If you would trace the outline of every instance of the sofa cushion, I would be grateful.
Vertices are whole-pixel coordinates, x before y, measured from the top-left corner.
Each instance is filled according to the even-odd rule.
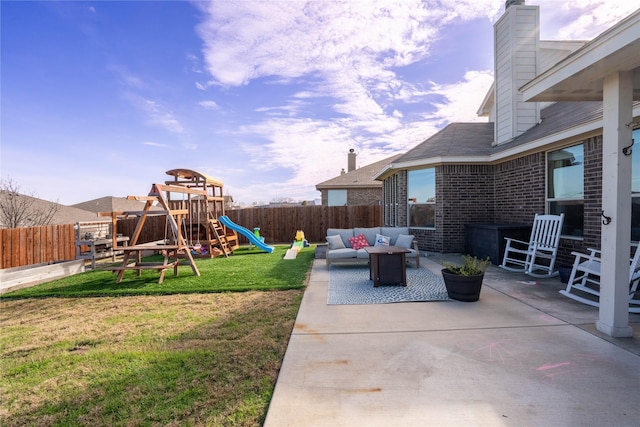
[[[343,259],[356,258],[357,254],[357,251],[351,248],[345,248],[341,249],[337,249],[328,251],[326,255],[328,259]]]
[[[381,227],[381,234],[390,237],[390,246],[395,246],[397,238],[401,234],[409,235],[409,231],[408,227]]]
[[[397,238],[395,244],[395,246],[397,246],[408,249],[411,249],[413,243],[414,237],[413,235],[400,234]]]
[[[326,239],[328,243],[328,249],[331,250],[343,249],[346,247],[345,246],[340,236],[340,235],[335,234],[337,235],[330,235],[326,237]]]
[[[328,228],[327,231],[327,236],[334,235],[340,235],[341,238],[345,247],[350,248],[350,245],[349,238],[354,236],[354,234],[353,229],[346,229]]]
[[[358,235],[350,238],[349,240],[352,248],[356,250],[369,246],[367,242],[367,240],[363,233]]]
[[[356,235],[363,234],[366,238],[367,242],[369,246],[374,246],[375,242],[376,234],[380,234],[380,227],[362,228],[357,228],[357,227],[353,229],[354,235]]]
[[[358,252],[357,253],[356,257],[359,259],[369,259],[369,253],[364,249],[360,249],[356,251]]]
[[[376,237],[376,241],[374,246],[389,246],[390,244],[390,238],[387,236],[379,234],[377,234]]]

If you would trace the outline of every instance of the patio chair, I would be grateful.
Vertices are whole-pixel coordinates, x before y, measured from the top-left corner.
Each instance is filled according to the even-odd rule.
[[[556,215],[541,215],[535,214],[531,235],[529,242],[518,240],[511,238],[505,237],[506,244],[503,261],[500,267],[508,271],[521,272],[536,278],[548,278],[556,276],[560,273],[555,269],[555,264],[564,214]]]
[[[591,306],[599,307],[601,258],[601,251],[589,248],[589,253],[571,252],[576,256],[572,270],[566,289],[559,291],[562,294],[572,299]],[[634,313],[640,313],[640,299],[635,297],[640,279],[640,249],[636,249],[633,257],[630,261],[629,278],[629,312]]]

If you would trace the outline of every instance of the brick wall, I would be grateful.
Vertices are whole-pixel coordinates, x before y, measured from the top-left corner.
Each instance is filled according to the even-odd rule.
[[[382,187],[378,188],[355,188],[347,190],[347,205],[381,205],[383,200],[382,195]]]
[[[436,173],[436,208],[440,213],[436,215],[436,229],[442,229],[442,252],[464,252],[464,235],[465,231],[464,224],[471,223],[489,223],[494,221],[493,182],[492,166],[488,165],[444,165],[437,168]]]
[[[398,199],[399,203],[398,210],[398,221],[397,226],[406,227],[408,223],[408,208],[407,204],[408,200],[408,174],[406,170],[398,171],[397,177],[397,181],[399,189],[398,194]]]
[[[381,186],[380,188],[355,188],[347,189],[347,205],[353,206],[360,205],[382,205],[383,193]],[[324,189],[325,190],[320,190],[321,194],[321,203],[324,207],[328,205],[328,190]]]
[[[536,213],[541,214],[545,213],[545,153],[536,153],[501,163],[494,166],[495,223],[521,223],[528,224],[532,223],[532,219]]]
[[[531,224],[536,213],[545,214],[546,198],[546,156],[544,151],[492,165],[444,165],[436,167],[436,203],[435,230],[412,229],[421,250],[448,253],[464,253],[464,223],[514,223]],[[583,140],[585,165],[584,174],[585,205],[584,210],[584,235],[582,239],[561,239],[557,263],[561,265],[571,265],[574,258],[570,251],[584,251],[591,247],[600,248],[602,197],[602,136]],[[399,171],[397,175],[399,190],[399,226],[406,226],[407,210],[407,171]]]

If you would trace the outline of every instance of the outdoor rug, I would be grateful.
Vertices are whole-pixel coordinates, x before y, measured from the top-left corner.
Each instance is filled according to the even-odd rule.
[[[378,304],[405,302],[434,301],[442,301],[449,300],[442,277],[425,268],[407,268],[407,286],[380,286],[375,288],[369,277],[369,268],[346,266],[333,266],[329,269],[329,281],[327,301],[327,305],[345,305]]]

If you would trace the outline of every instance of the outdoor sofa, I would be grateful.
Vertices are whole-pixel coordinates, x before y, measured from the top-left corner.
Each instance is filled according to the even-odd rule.
[[[364,228],[342,229],[331,228],[327,229],[327,234],[326,238],[327,242],[326,261],[328,266],[337,262],[357,262],[368,263],[369,259],[369,255],[364,248],[367,246],[399,246],[407,249],[411,252],[405,254],[408,261],[414,262],[416,267],[419,267],[419,260],[420,254],[417,243],[413,235],[410,235],[408,227],[374,227],[372,228]]]

